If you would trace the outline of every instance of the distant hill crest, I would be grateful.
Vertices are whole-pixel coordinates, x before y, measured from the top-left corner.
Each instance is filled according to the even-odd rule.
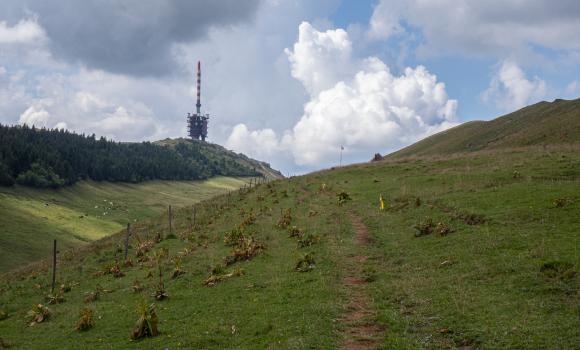
[[[571,144],[580,144],[580,99],[571,100],[557,99],[552,102],[543,101],[489,121],[470,121],[426,138],[416,143],[388,155],[387,158],[400,158],[414,156],[423,156],[442,155],[458,153],[532,146]]]

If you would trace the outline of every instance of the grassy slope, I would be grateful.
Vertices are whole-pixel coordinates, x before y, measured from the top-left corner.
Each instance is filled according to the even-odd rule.
[[[97,349],[220,348],[329,349],[338,346],[344,325],[339,321],[345,304],[345,287],[341,282],[352,256],[366,248],[365,277],[375,281],[364,286],[373,297],[378,320],[387,327],[382,349],[445,348],[469,348],[568,349],[577,347],[580,310],[578,236],[577,214],[580,209],[580,153],[534,151],[479,155],[443,160],[390,161],[348,167],[262,185],[246,194],[217,198],[196,207],[196,228],[191,232],[189,224],[190,208],[178,212],[176,219],[180,239],[167,239],[153,249],[168,248],[171,258],[190,248],[193,252],[183,258],[184,276],[166,282],[169,299],[157,302],[161,336],[132,343],[128,337],[137,317],[133,308],[141,298],[151,303],[155,280],[145,276],[155,268],[150,262],[124,269],[126,277],[91,276],[119,256],[116,246],[122,242],[122,236],[114,236],[75,256],[62,254],[59,281],[75,283],[64,304],[50,305],[53,315],[49,321],[29,328],[23,320],[27,310],[49,292],[48,265],[31,273],[23,271],[6,276],[13,281],[0,288],[0,309],[5,309],[11,317],[0,322],[0,337],[18,349],[36,348],[53,349],[87,347]],[[246,230],[265,243],[266,251],[252,260],[234,264],[245,269],[245,276],[232,277],[213,287],[202,286],[211,266],[221,262],[231,249],[223,244],[223,234],[244,220],[252,209],[257,221]],[[97,284],[113,291],[89,306],[96,311],[95,327],[84,334],[72,330],[86,293],[95,289]],[[308,248],[298,248],[296,240],[275,226],[283,208],[292,208],[293,224],[320,237],[320,242]],[[443,237],[432,235],[415,238],[413,226],[427,217],[449,224],[455,232]],[[370,248],[356,247],[347,213],[355,213],[363,219],[375,241]],[[316,255],[317,267],[306,274],[292,271],[298,254],[311,251]],[[166,229],[164,216],[150,222],[142,222],[138,227],[141,237]],[[467,213],[484,215],[485,223],[470,226],[461,219]],[[338,208],[335,193],[344,189],[354,200]],[[386,197],[388,210],[380,212],[376,205],[380,192]],[[131,286],[136,278],[146,287],[142,293],[133,293]],[[542,268],[548,262],[560,262],[561,271]],[[174,268],[168,258],[163,265],[166,275]],[[133,246],[129,252],[135,262]],[[323,183],[328,190],[319,192]],[[553,204],[559,198],[562,206]]]
[[[505,148],[512,148],[533,145],[571,144],[580,143],[580,99],[567,101],[563,100],[557,100],[551,103],[541,102],[527,107],[491,121],[472,121],[429,137],[390,155],[391,158],[411,156],[426,156],[438,154],[445,154]]]
[[[171,205],[178,207],[189,205],[218,194],[239,188],[246,180],[230,178],[217,178],[205,181],[176,182],[166,181],[154,181],[138,184],[83,182],[57,190],[43,190],[21,187],[0,189],[0,271],[42,258],[51,252],[52,241],[55,237],[66,248],[96,240],[120,230],[129,222],[133,222],[157,215]]]

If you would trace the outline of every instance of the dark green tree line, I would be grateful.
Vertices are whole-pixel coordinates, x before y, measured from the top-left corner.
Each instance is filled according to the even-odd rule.
[[[147,142],[137,143],[122,143],[108,140],[102,137],[81,135],[65,130],[52,130],[23,126],[5,126],[0,124],[0,186],[10,186],[15,183],[36,187],[58,187],[72,184],[80,180],[91,179],[96,181],[127,182],[135,183],[150,180],[199,180],[219,175],[228,176],[257,176],[256,171],[233,160],[229,157],[212,154],[205,154],[199,144],[191,143],[182,143],[172,148]]]

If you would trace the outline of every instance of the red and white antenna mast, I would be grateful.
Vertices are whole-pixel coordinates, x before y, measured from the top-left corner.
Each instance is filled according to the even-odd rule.
[[[201,101],[200,97],[201,91],[201,63],[202,62],[198,61],[197,68],[197,100],[196,107],[197,115],[201,115]]]

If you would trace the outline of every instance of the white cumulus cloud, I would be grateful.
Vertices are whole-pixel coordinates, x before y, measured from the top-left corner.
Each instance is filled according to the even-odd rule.
[[[547,89],[545,81],[537,77],[535,77],[529,80],[522,69],[512,60],[508,59],[503,61],[496,74],[493,78],[488,89],[483,94],[484,101],[493,103],[498,107],[507,111],[521,108],[531,103],[537,102],[547,95]]]
[[[401,76],[394,75],[382,61],[375,57],[359,60],[352,57],[352,45],[347,33],[341,29],[319,32],[308,23],[302,23],[299,28],[299,36],[293,51],[286,50],[291,66],[293,76],[301,82],[310,95],[310,101],[305,105],[303,114],[292,129],[279,136],[271,129],[251,131],[243,123],[235,127],[227,142],[227,146],[256,156],[261,155],[262,148],[271,147],[283,158],[291,158],[296,164],[310,168],[335,164],[340,145],[345,147],[345,160],[358,161],[369,158],[376,152],[383,152],[406,144],[433,133],[455,125],[457,101],[448,98],[443,84],[423,66],[407,68]]]
[[[23,19],[13,26],[9,26],[6,21],[0,21],[0,44],[26,44],[44,40],[46,35],[42,27],[33,19]]]
[[[50,118],[50,114],[45,108],[42,104],[34,104],[26,109],[20,116],[19,121],[20,124],[24,125],[40,127],[46,127],[48,122]]]
[[[299,40],[294,44],[293,51],[286,49],[285,51],[291,64],[291,72],[293,77],[300,81],[311,95],[316,95],[322,91],[332,87],[337,81],[347,77],[357,68],[352,66],[352,44],[346,31],[342,29],[330,30],[323,32],[316,31],[309,22],[302,22],[299,27]]]

